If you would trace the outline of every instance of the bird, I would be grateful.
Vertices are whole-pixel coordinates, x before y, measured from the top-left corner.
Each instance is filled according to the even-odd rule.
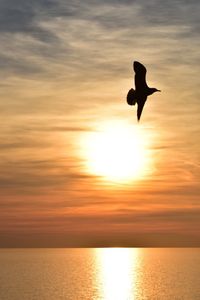
[[[137,102],[137,118],[138,122],[139,122],[143,109],[144,106],[148,96],[149,96],[156,92],[160,92],[162,91],[155,88],[149,88],[146,82],[146,73],[147,71],[144,65],[137,61],[134,61],[133,65],[133,69],[135,72],[135,91],[132,87],[128,92],[127,97],[127,103],[130,105],[135,105]]]

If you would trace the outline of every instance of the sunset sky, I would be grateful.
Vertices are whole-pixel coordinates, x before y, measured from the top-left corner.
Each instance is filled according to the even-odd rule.
[[[196,0],[141,1],[97,0],[74,1],[62,0],[0,0],[0,197],[0,247],[137,246],[200,246],[200,97],[199,80],[200,66],[199,62],[200,50],[200,2]],[[163,91],[149,97],[139,123],[136,117],[136,107],[127,106],[126,94],[133,84],[133,73],[132,64],[135,59],[147,67],[147,81],[150,87],[155,87]]]

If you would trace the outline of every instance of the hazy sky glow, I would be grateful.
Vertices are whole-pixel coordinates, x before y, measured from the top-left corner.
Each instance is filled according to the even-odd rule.
[[[199,12],[200,4],[198,0],[188,1],[149,1],[145,0],[135,1],[98,1],[38,0],[1,0],[0,5],[0,161],[0,247],[17,246],[59,246],[200,246],[200,142],[199,138],[200,126],[199,64],[200,46],[199,34],[200,28]],[[125,122],[131,126],[144,132],[144,139],[149,141],[146,151],[151,155],[151,167],[143,178],[126,182],[113,182],[87,171],[86,164],[87,158],[82,155],[82,141],[86,135],[97,135],[103,123]],[[148,69],[147,77],[149,85],[163,91],[150,97],[142,115],[141,122],[137,125],[135,108],[126,105],[126,93],[132,86],[132,60],[142,61]]]

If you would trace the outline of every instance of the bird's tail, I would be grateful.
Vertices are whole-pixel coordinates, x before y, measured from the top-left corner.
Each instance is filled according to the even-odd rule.
[[[128,93],[127,96],[127,103],[130,105],[135,105],[136,101],[136,96],[135,98],[136,95],[134,94],[136,94],[134,89],[132,88],[131,88]]]

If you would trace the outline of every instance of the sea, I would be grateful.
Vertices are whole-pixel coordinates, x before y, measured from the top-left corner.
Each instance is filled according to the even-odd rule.
[[[0,300],[98,300],[102,299],[109,300],[174,300],[200,300],[200,248],[68,248],[54,249],[0,249]]]

